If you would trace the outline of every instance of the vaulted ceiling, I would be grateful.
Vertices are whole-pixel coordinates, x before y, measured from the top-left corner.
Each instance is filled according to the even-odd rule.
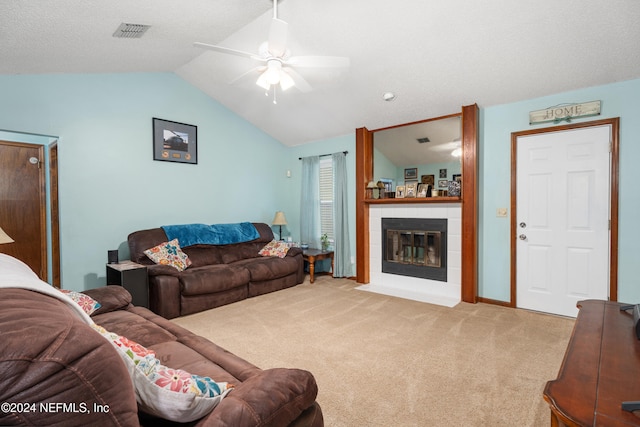
[[[267,38],[272,12],[271,0],[109,0],[59,0],[53,1],[3,0],[0,9],[0,74],[160,72],[174,72],[284,144],[295,145],[352,133],[355,128],[364,126],[373,129],[459,112],[460,106],[474,103],[486,107],[640,77],[640,3],[636,0],[540,0],[533,2],[506,0],[469,1],[457,0],[282,0],[279,4],[279,17],[290,24],[288,45],[294,55],[326,55],[350,57],[351,67],[345,73],[304,73],[314,90],[305,94],[294,88],[277,93],[277,103],[254,83],[257,75],[228,83],[257,65],[252,60],[203,50],[192,45],[197,41],[252,52]],[[115,38],[111,36],[122,22],[152,26],[141,39]],[[398,96],[393,102],[384,102],[381,95],[390,90]]]

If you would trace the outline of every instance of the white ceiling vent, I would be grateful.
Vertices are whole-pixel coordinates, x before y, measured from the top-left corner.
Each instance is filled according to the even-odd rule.
[[[149,25],[123,23],[118,27],[118,29],[113,33],[113,37],[120,38],[141,38],[144,34],[150,27]]]

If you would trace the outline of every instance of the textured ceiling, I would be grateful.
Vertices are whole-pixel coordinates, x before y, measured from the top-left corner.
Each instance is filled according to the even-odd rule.
[[[293,88],[277,95],[277,105],[248,76],[230,86],[229,82],[256,65],[252,60],[202,50],[191,46],[196,41],[254,52],[267,37],[272,12],[270,0],[191,0],[185,3],[167,0],[61,0],[51,1],[3,0],[0,13],[0,74],[151,72],[174,72],[250,122],[289,146],[348,134],[361,125],[373,129],[459,112],[461,106],[476,103],[482,108],[576,89],[640,77],[640,2],[636,0],[539,0],[533,3],[508,0],[463,1],[419,0],[283,0],[279,6],[279,17],[289,23],[289,47],[294,55],[322,55],[349,56],[352,68],[340,75],[304,74],[315,90],[304,94]],[[116,39],[111,36],[121,22],[152,25],[142,39]],[[398,95],[394,102],[383,102],[382,93],[392,91]]]

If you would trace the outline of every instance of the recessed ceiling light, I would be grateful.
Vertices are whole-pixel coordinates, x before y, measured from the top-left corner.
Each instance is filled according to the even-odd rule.
[[[396,97],[395,93],[391,92],[385,92],[382,97],[384,101],[390,102],[396,99]]]

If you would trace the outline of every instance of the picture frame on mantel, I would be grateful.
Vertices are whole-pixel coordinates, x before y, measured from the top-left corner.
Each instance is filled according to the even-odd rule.
[[[197,164],[197,126],[157,118],[153,118],[153,146],[154,160],[193,164]]]

